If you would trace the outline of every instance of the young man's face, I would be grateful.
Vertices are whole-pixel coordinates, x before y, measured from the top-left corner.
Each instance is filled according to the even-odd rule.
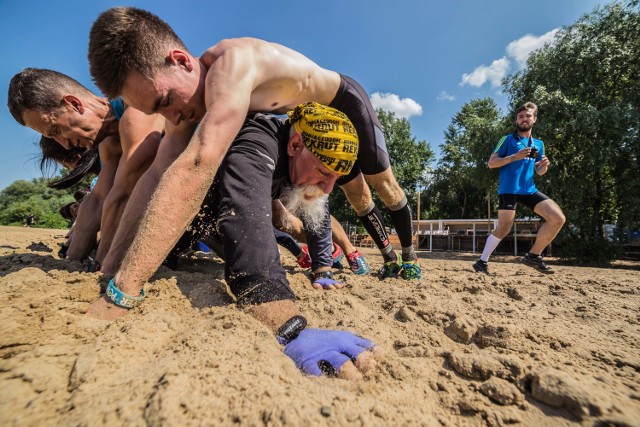
[[[185,121],[197,124],[203,117],[206,112],[204,93],[204,82],[200,80],[199,74],[175,65],[172,65],[161,71],[156,73],[151,80],[135,72],[129,73],[123,87],[121,95],[127,104],[149,115],[158,113],[165,117],[168,121],[175,125]]]
[[[534,115],[534,111],[530,109],[521,111],[517,115],[516,120],[516,124],[519,131],[523,132],[527,132],[532,129],[533,125],[536,121],[537,118]]]
[[[42,135],[53,139],[67,150],[75,147],[92,148],[96,139],[98,134],[102,126],[102,120],[89,110],[81,108],[79,109],[77,105],[66,105],[56,111],[51,113],[44,113],[34,110],[26,110],[23,115],[23,119],[26,125]]]

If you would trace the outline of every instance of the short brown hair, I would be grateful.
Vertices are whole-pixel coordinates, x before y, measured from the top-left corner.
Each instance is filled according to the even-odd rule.
[[[538,109],[537,105],[532,102],[526,102],[526,103],[519,107],[516,111],[516,117],[522,111],[529,110],[533,110],[533,114],[534,118],[537,118]]]
[[[116,7],[103,12],[95,21],[90,32],[88,59],[90,64],[90,72],[95,83],[109,98],[114,98],[121,94],[127,75],[132,71],[136,72],[147,78],[152,78],[155,71],[166,64],[165,59],[167,49],[178,48],[186,51],[186,47],[168,24],[152,13],[141,9],[130,7]]]
[[[34,110],[46,114],[51,113],[62,106],[62,97],[65,93],[84,94],[92,94],[89,90],[77,81],[66,75],[49,69],[27,68],[13,76],[9,85],[7,105],[11,114],[20,124],[25,125],[23,118],[25,110]]]

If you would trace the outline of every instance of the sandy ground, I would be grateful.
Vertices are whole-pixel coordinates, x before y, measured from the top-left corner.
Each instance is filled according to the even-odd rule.
[[[172,426],[207,425],[360,425],[493,426],[640,425],[640,265],[628,264],[611,269],[580,268],[555,265],[558,273],[548,277],[520,264],[512,256],[495,259],[492,277],[472,272],[473,254],[420,253],[425,278],[418,284],[395,279],[383,281],[346,272],[338,276],[349,286],[334,292],[315,291],[289,254],[282,256],[299,303],[312,326],[351,330],[380,344],[387,352],[377,370],[361,382],[303,376],[263,325],[237,309],[225,290],[222,263],[211,256],[183,260],[178,273],[162,268],[146,288],[149,296],[144,304],[112,324],[85,317],[83,312],[99,295],[98,274],[84,273],[80,264],[57,259],[57,243],[62,241],[63,231],[0,227],[0,425],[168,425]],[[378,269],[382,260],[373,249],[364,251],[371,266]]]

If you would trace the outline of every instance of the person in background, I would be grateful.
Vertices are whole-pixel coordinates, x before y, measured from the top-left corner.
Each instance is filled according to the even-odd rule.
[[[508,234],[513,224],[517,204],[522,203],[546,220],[539,229],[534,244],[522,259],[523,263],[543,273],[550,274],[554,272],[543,260],[542,253],[559,232],[565,221],[565,217],[559,205],[537,189],[534,183],[534,175],[544,175],[551,164],[546,154],[544,143],[532,137],[532,129],[537,120],[537,106],[531,102],[527,102],[516,110],[516,131],[501,138],[494,149],[488,161],[489,168],[500,168],[498,196],[499,202],[497,227],[488,237],[480,259],[472,265],[476,272],[489,274],[488,265],[489,258],[502,239]]]

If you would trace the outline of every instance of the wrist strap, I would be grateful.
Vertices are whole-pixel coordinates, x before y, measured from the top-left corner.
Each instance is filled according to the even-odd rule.
[[[333,281],[334,277],[333,274],[331,270],[315,273],[312,272],[310,275],[310,279],[312,283],[319,279],[325,278],[332,279]]]
[[[110,279],[106,292],[107,297],[116,305],[123,308],[129,309],[134,307],[140,304],[144,300],[145,296],[144,289],[141,289],[139,297],[133,297],[128,295],[124,293],[116,287],[114,279]]]
[[[281,344],[285,345],[292,341],[305,329],[307,325],[307,319],[300,315],[296,315],[291,318],[280,327],[276,333],[276,337]]]

